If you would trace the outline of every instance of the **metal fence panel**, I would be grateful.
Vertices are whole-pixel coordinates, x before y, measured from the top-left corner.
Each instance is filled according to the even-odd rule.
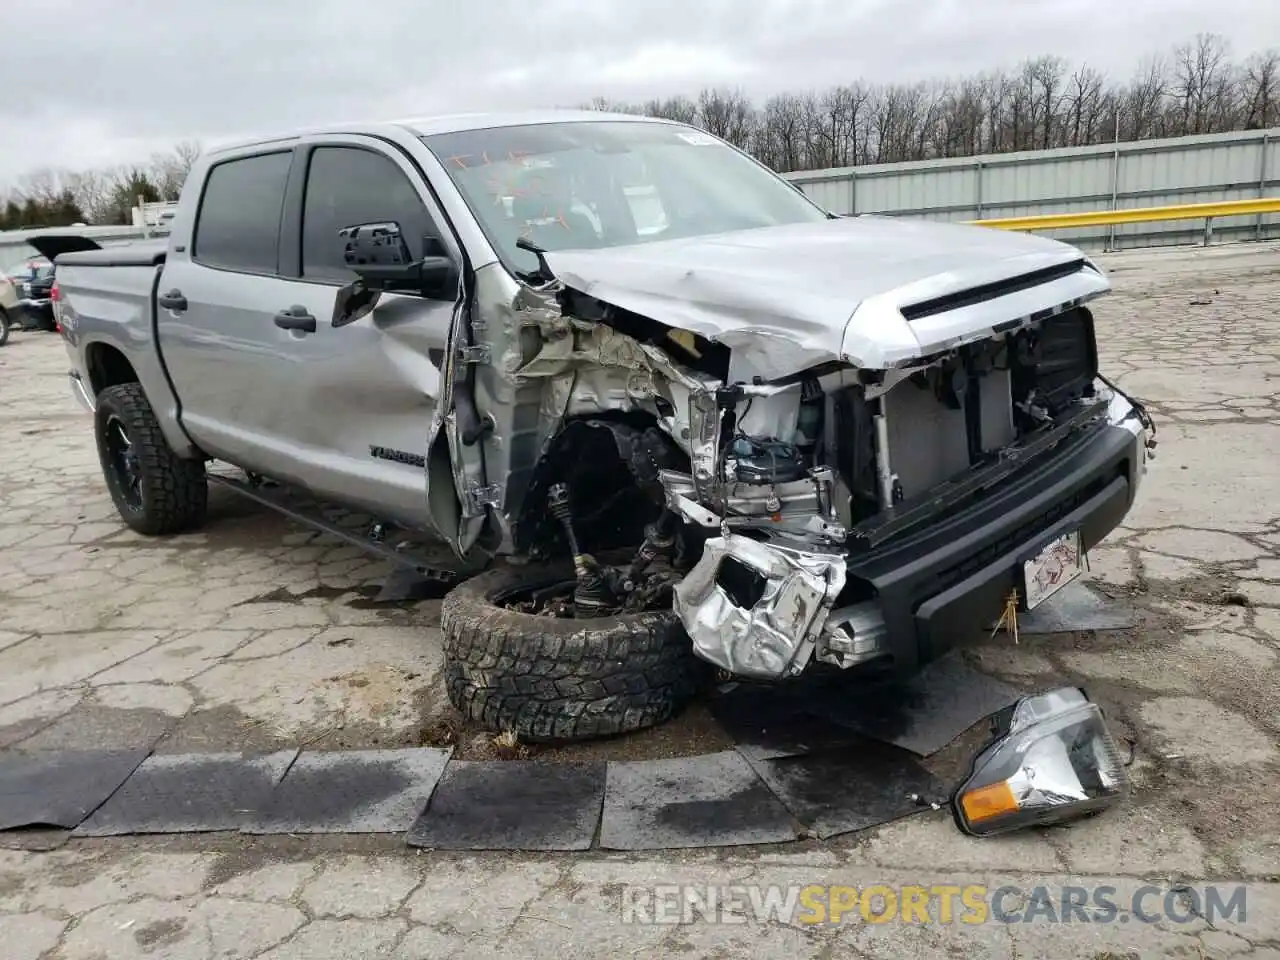
[[[952,221],[1172,205],[1280,195],[1280,129],[1149,141],[793,173],[786,175],[819,204],[837,213],[876,213]],[[1201,242],[1205,224],[1197,220],[1054,230],[1052,235],[1090,250]],[[1280,236],[1280,215],[1223,218],[1212,225],[1216,240],[1270,239]]]

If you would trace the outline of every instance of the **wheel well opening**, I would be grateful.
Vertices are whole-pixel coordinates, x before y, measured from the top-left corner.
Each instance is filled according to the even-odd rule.
[[[116,348],[103,344],[90,344],[85,352],[91,388],[95,397],[108,387],[126,383],[139,382],[138,375],[124,354]]]
[[[512,534],[515,548],[537,560],[569,555],[564,529],[548,508],[548,494],[552,484],[565,483],[569,488],[575,530],[583,550],[594,554],[639,546],[644,539],[645,526],[656,519],[663,507],[663,491],[657,474],[664,469],[689,471],[688,458],[650,415],[620,414],[570,420],[550,442],[536,466]]]

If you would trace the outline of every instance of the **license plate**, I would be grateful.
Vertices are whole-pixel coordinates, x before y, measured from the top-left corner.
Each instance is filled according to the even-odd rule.
[[[1084,570],[1084,562],[1079,531],[1073,531],[1054,540],[1047,545],[1033,558],[1024,562],[1023,567],[1026,609],[1031,610],[1069,583],[1078,578]]]

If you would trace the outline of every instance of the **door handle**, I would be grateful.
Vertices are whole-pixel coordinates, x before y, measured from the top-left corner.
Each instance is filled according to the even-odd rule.
[[[178,312],[182,312],[188,310],[188,301],[179,289],[175,288],[157,297],[157,303],[162,308]]]
[[[317,329],[317,319],[307,311],[305,307],[295,305],[276,314],[274,318],[275,325],[282,329],[299,331],[305,333],[314,333]]]

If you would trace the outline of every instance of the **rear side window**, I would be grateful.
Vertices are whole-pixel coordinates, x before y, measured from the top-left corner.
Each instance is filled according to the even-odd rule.
[[[346,283],[356,278],[344,265],[343,245],[338,236],[341,229],[358,224],[393,221],[399,223],[414,258],[424,256],[424,236],[441,236],[411,181],[395,163],[382,155],[359,147],[318,147],[311,155],[304,202],[302,237],[303,274],[305,278]]]
[[[281,214],[292,157],[291,151],[243,158],[221,163],[211,169],[204,191],[198,216],[193,246],[193,256],[199,263],[218,268],[255,273],[275,274],[277,269]]]

